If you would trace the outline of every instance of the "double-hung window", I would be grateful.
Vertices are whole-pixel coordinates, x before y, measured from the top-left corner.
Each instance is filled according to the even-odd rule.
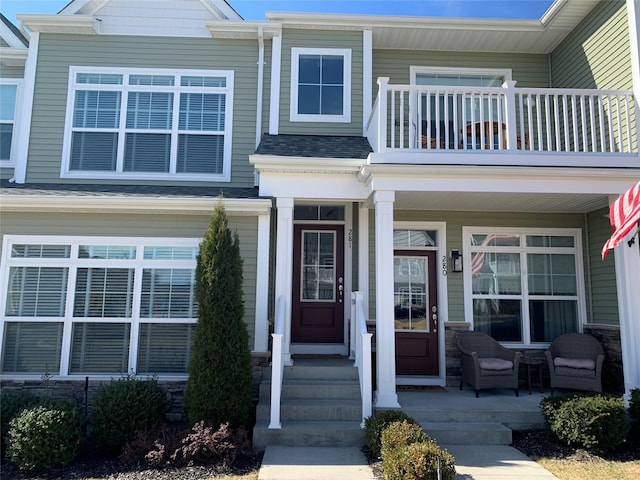
[[[560,335],[577,331],[586,314],[585,310],[580,231],[575,229],[553,230],[539,229],[531,230],[466,227],[462,230],[464,245],[465,317],[473,320],[474,330],[486,333],[501,342],[517,345],[548,344]]]
[[[17,137],[15,127],[17,116],[20,94],[21,79],[0,79],[0,166],[12,166],[14,163],[13,159],[15,150],[15,146]]]
[[[351,82],[351,49],[330,49],[292,48],[290,116],[290,121],[311,122],[350,122]]]
[[[195,280],[196,258],[199,248],[197,239],[160,239],[75,237],[20,237],[6,236],[3,251],[0,299],[2,348],[0,372],[5,375],[20,377],[40,376],[46,373],[57,376],[94,375],[114,376],[131,373],[184,377],[187,373],[198,309],[195,297]]]
[[[178,177],[182,179],[224,181],[230,180],[233,89],[233,71],[160,70],[71,67],[62,172],[62,177],[95,178],[161,179]]]

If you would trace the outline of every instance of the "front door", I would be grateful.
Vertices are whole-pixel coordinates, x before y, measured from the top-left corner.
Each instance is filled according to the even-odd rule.
[[[438,375],[438,337],[436,271],[436,251],[396,250],[394,257],[394,309],[396,365],[396,375]]]
[[[303,225],[295,224],[294,229],[294,247],[291,339],[292,343],[309,343],[340,344],[344,343],[344,230],[343,225]]]

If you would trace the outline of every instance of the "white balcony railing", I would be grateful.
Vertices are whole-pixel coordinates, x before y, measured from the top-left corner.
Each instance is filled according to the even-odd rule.
[[[282,384],[284,368],[283,347],[283,342],[285,318],[285,296],[278,296],[276,305],[274,333],[272,334],[271,391],[270,418],[269,429],[281,429],[281,400]]]
[[[375,152],[448,150],[465,151],[474,150],[547,152],[614,153],[638,153],[637,135],[633,128],[634,100],[631,91],[572,89],[515,88],[515,82],[509,81],[501,87],[438,87],[415,85],[390,85],[387,78],[378,78],[379,92],[367,126],[367,137]]]
[[[372,415],[372,369],[371,348],[372,334],[367,332],[366,319],[363,302],[363,297],[361,292],[352,292],[351,297],[351,346],[355,351],[355,361],[354,366],[358,368],[359,379],[362,403],[362,421],[361,425],[364,429],[364,423],[367,418]]]

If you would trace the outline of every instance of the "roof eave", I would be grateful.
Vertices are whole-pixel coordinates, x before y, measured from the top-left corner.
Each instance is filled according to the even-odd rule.
[[[69,15],[47,14],[18,14],[16,17],[22,26],[33,32],[48,33],[64,33],[87,34],[97,34],[100,30],[100,20],[90,15]]]

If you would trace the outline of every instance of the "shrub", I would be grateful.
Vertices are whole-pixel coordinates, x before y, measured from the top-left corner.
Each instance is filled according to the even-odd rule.
[[[217,430],[212,427],[204,425],[204,422],[200,422],[193,426],[192,430],[182,441],[182,447],[174,452],[171,459],[177,462],[185,462],[190,464],[195,462],[220,461],[227,467],[231,466],[235,461],[237,455],[247,450],[250,444],[247,431],[242,428],[235,430],[231,429],[229,423],[222,424]]]
[[[640,421],[640,389],[631,389],[631,395],[629,409],[629,415],[633,420]]]
[[[244,321],[242,262],[240,255],[238,235],[233,235],[228,227],[228,222],[223,206],[217,206],[211,218],[210,225],[202,240],[197,261],[195,294],[198,302],[198,321],[194,337],[194,344],[189,367],[189,378],[185,391],[185,410],[189,421],[192,425],[202,420],[213,426],[228,422],[234,427],[250,426],[254,410],[252,395],[253,383],[247,326]]]
[[[34,406],[39,403],[39,398],[29,393],[19,392],[0,392],[0,435],[2,447],[2,451],[6,453],[6,439],[9,428],[9,422],[23,410]]]
[[[25,409],[11,421],[7,441],[9,458],[22,470],[47,469],[68,464],[76,455],[83,438],[83,421],[82,410],[78,405],[68,402],[47,402],[48,405],[41,405]]]
[[[139,380],[132,377],[128,377],[118,380],[114,380],[101,386],[96,393],[93,413],[91,418],[92,434],[98,444],[111,451],[118,451],[130,440],[134,437],[135,431],[149,430],[161,424],[165,420],[166,395],[155,379]]]
[[[388,411],[383,411],[369,417],[365,420],[365,443],[375,457],[379,457],[381,453],[381,437],[382,433],[391,423],[399,421],[406,421],[409,423],[417,424],[417,422],[403,412],[398,410],[386,410]]]
[[[440,460],[441,480],[455,480],[455,460],[446,450],[442,450],[433,440],[427,440],[400,447],[385,453],[382,465],[385,480],[429,480],[438,478],[438,459]]]
[[[170,458],[173,452],[181,448],[183,439],[189,431],[181,428],[171,428],[163,424],[160,428],[149,430],[137,431],[132,439],[125,445],[119,459],[126,464],[134,464],[146,462],[156,466],[170,463]]]
[[[431,440],[429,436],[424,431],[420,425],[403,420],[399,422],[394,422],[388,425],[383,431],[381,435],[381,455],[383,459],[390,452],[399,448],[405,447],[413,443],[424,442]]]
[[[551,431],[558,439],[564,443],[584,448],[593,453],[600,454],[609,452],[624,442],[628,430],[625,407],[621,398],[601,395],[588,395],[576,394],[563,397],[545,398],[542,402],[543,414]]]

